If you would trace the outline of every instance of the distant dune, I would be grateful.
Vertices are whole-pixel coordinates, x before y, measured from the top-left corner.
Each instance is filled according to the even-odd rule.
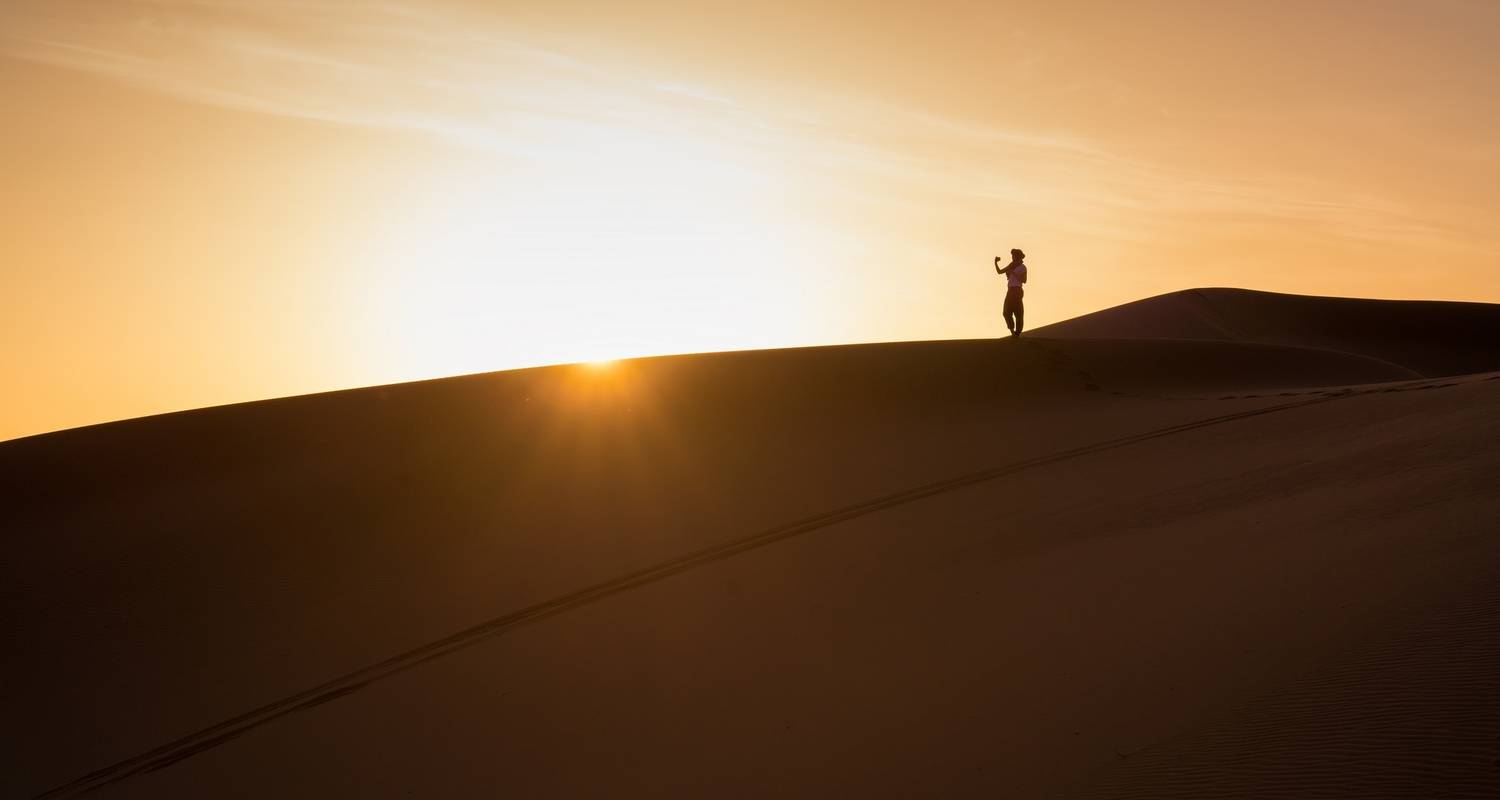
[[[12,693],[0,753],[0,795],[181,797],[976,796],[1047,797],[1500,797],[1500,305],[1316,298],[1205,288],[1147,299],[1006,339],[888,344],[696,355],[512,371],[236,405],[114,423],[0,443],[1,617],[9,644],[0,657]]]
[[[1218,288],[1188,290],[1145,299],[1041,328],[1035,334],[1052,338],[1131,338],[1230,341],[1323,349],[1388,361],[1429,377],[1475,373],[1496,368],[1496,353],[1500,351],[1500,330],[1494,305],[1460,302],[1375,300],[1301,296],[1233,289]]]

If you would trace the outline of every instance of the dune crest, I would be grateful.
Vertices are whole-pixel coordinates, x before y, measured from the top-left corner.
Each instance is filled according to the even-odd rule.
[[[1129,303],[1037,329],[1034,334],[1051,338],[1179,339],[1257,343],[1332,350],[1390,362],[1431,378],[1500,369],[1500,306],[1460,302],[1376,300],[1290,295],[1229,288],[1204,288],[1175,292]]]

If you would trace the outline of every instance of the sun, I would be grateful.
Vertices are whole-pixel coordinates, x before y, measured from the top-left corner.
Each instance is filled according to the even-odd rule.
[[[776,171],[757,156],[667,131],[624,130],[607,126],[564,126],[544,148],[523,159],[474,160],[460,173],[445,173],[425,191],[422,215],[395,221],[370,248],[377,280],[363,284],[371,355],[385,370],[415,377],[467,373],[545,364],[586,363],[598,371],[620,357],[771,346],[810,338],[822,286],[814,283],[818,255],[799,236],[803,229],[788,223]]]

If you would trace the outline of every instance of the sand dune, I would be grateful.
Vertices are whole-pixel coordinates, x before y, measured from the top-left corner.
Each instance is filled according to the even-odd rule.
[[[913,343],[716,354],[506,372],[217,408],[79,429],[0,444],[7,556],[0,564],[9,647],[0,662],[17,693],[1,750],[0,794],[22,796],[100,789],[126,796],[758,796],[775,795],[1246,796],[1491,796],[1499,789],[1498,629],[1486,622],[1498,569],[1500,375],[1472,374],[1500,368],[1500,306],[1338,300],[1204,289],[1155,298],[1038,330],[1034,339]],[[1402,339],[1384,327],[1395,319],[1422,332]]]
[[[1192,289],[1142,300],[1041,328],[1035,334],[1053,338],[1128,338],[1222,340],[1318,348],[1384,360],[1432,377],[1473,373],[1495,368],[1495,353],[1500,350],[1500,328],[1492,305],[1459,302],[1374,300],[1299,296],[1234,289]]]

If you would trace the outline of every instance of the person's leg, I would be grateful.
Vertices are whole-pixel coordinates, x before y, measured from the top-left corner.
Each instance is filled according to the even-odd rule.
[[[1014,315],[1015,322],[1014,331],[1016,335],[1020,335],[1024,327],[1024,290],[1017,289],[1015,304]]]
[[[1020,289],[1016,287],[1009,287],[1004,302],[1003,314],[1007,327],[1013,336],[1020,332],[1020,316],[1019,311]]]

